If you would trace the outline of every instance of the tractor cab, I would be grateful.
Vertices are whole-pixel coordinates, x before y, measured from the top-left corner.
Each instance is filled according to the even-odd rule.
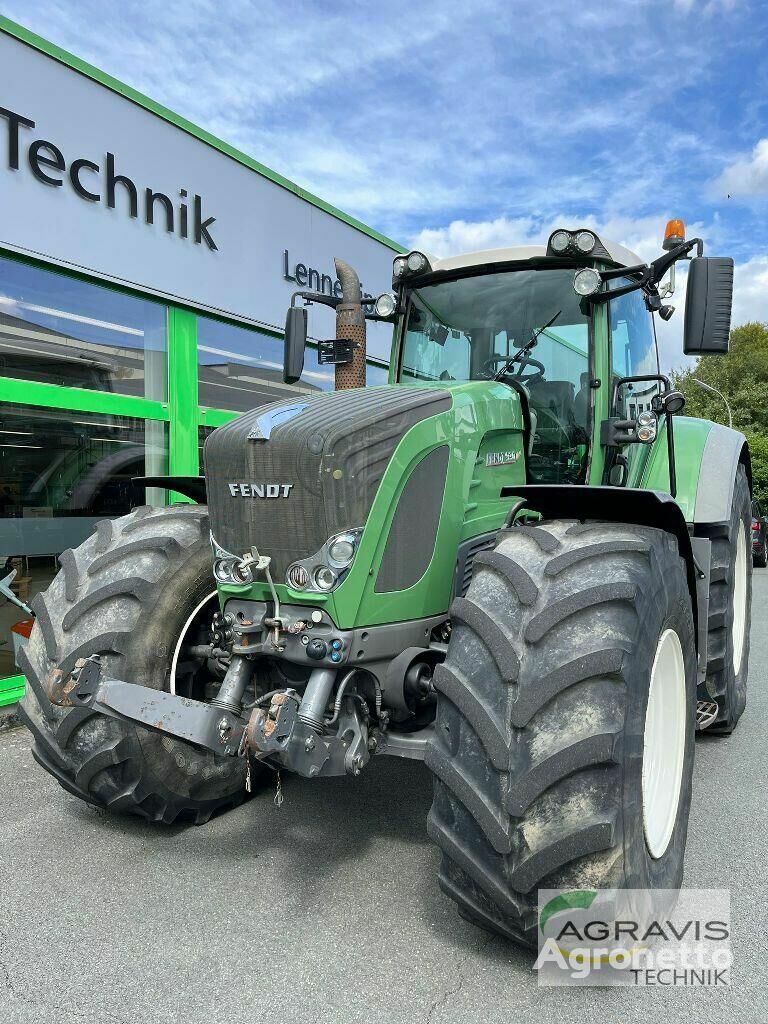
[[[401,298],[402,311],[396,329],[395,371],[397,383],[421,386],[427,381],[445,384],[475,380],[498,380],[517,393],[527,413],[529,478],[536,483],[584,483],[587,477],[594,398],[594,326],[591,311],[573,289],[575,264],[547,267],[544,247],[526,247],[468,255],[462,268],[449,266],[456,260],[436,261],[422,280],[403,283]],[[643,353],[651,369],[657,369],[654,353]]]
[[[391,381],[405,385],[439,384],[447,388],[456,382],[491,380],[506,383],[522,403],[527,433],[527,480],[535,484],[634,483],[648,455],[626,447],[634,442],[653,442],[670,383],[661,372],[653,313],[667,320],[675,310],[661,301],[674,293],[674,260],[684,257],[696,242],[685,242],[682,221],[669,222],[664,246],[669,252],[647,268],[635,253],[586,229],[554,231],[546,245],[482,251],[438,260],[418,251],[394,258],[393,293],[380,296],[376,311],[395,319]],[[686,341],[686,352],[702,352],[700,339]],[[606,431],[602,423],[624,423],[623,432]],[[708,351],[722,351],[723,339],[710,340]],[[689,308],[701,303],[705,287],[688,302]],[[669,279],[660,286],[662,276],[669,271]],[[718,263],[700,258],[693,263]]]

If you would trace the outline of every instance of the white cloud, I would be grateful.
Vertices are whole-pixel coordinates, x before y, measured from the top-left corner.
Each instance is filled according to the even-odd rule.
[[[554,229],[561,227],[572,228],[589,227],[600,236],[625,246],[648,262],[660,255],[665,223],[672,215],[662,211],[656,214],[637,218],[616,215],[601,219],[591,215],[575,214],[561,214],[549,217],[544,220],[531,217],[499,217],[493,220],[479,221],[456,220],[441,228],[425,228],[411,238],[411,247],[423,249],[438,258],[476,250],[531,244],[543,244]],[[699,223],[688,225],[688,237],[701,236],[706,238],[713,235],[714,230]]]
[[[490,221],[471,222],[461,219],[453,221],[446,227],[434,229],[423,229],[414,236],[411,241],[412,247],[425,251],[432,255],[440,258],[465,252],[539,243],[546,234],[542,234],[543,229],[531,218],[510,218],[502,216]]]
[[[735,270],[734,303],[732,322],[734,326],[753,321],[768,323],[768,256],[757,256],[744,263],[737,265]]]
[[[763,138],[757,143],[749,157],[742,157],[726,168],[715,183],[714,188],[737,199],[747,197],[768,196],[768,138]]]

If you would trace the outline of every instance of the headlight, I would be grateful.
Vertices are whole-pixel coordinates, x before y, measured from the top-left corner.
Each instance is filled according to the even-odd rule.
[[[336,581],[336,577],[332,570],[326,566],[320,566],[315,569],[313,576],[313,580],[316,587],[322,591],[330,591],[333,587]]]
[[[345,534],[337,537],[331,540],[328,546],[328,553],[330,561],[335,565],[339,567],[346,567],[352,562],[355,552],[355,537],[351,534]]]
[[[235,560],[225,559],[218,559],[214,561],[213,572],[215,577],[219,582],[226,583],[232,582],[232,567],[236,564]]]
[[[363,532],[361,528],[355,528],[333,536],[315,554],[291,564],[286,571],[286,583],[295,590],[326,593],[334,589],[343,581],[354,561],[360,538]]]
[[[253,582],[253,573],[248,565],[243,565],[240,559],[234,558],[221,558],[214,561],[213,571],[215,579],[222,583],[244,585]]]
[[[402,277],[406,272],[408,268],[407,257],[403,256],[399,256],[393,262],[393,277],[396,278]]]
[[[590,267],[586,267],[582,270],[577,270],[573,277],[573,289],[577,295],[593,295],[601,290],[602,279],[596,270],[594,270]]]
[[[375,311],[376,315],[384,318],[392,316],[395,312],[397,304],[395,296],[390,293],[383,293],[376,299],[375,306]]]

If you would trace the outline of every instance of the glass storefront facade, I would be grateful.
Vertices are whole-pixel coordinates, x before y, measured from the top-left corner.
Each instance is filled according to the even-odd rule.
[[[12,591],[27,604],[48,584],[58,569],[57,555],[83,542],[99,519],[123,515],[138,504],[162,504],[183,498],[163,491],[138,489],[131,481],[136,476],[167,473],[184,475],[200,473],[203,442],[208,433],[240,412],[296,394],[333,388],[333,368],[318,367],[310,349],[305,373],[295,388],[282,381],[282,338],[211,317],[0,253],[0,580],[16,569]],[[28,616],[0,594],[0,700],[18,684],[13,627]],[[368,384],[386,383],[387,365],[369,361]]]

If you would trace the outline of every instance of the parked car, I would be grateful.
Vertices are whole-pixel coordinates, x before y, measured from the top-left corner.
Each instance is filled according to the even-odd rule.
[[[768,516],[764,515],[761,506],[757,501],[752,502],[752,545],[753,563],[754,567],[766,568],[768,564]]]

